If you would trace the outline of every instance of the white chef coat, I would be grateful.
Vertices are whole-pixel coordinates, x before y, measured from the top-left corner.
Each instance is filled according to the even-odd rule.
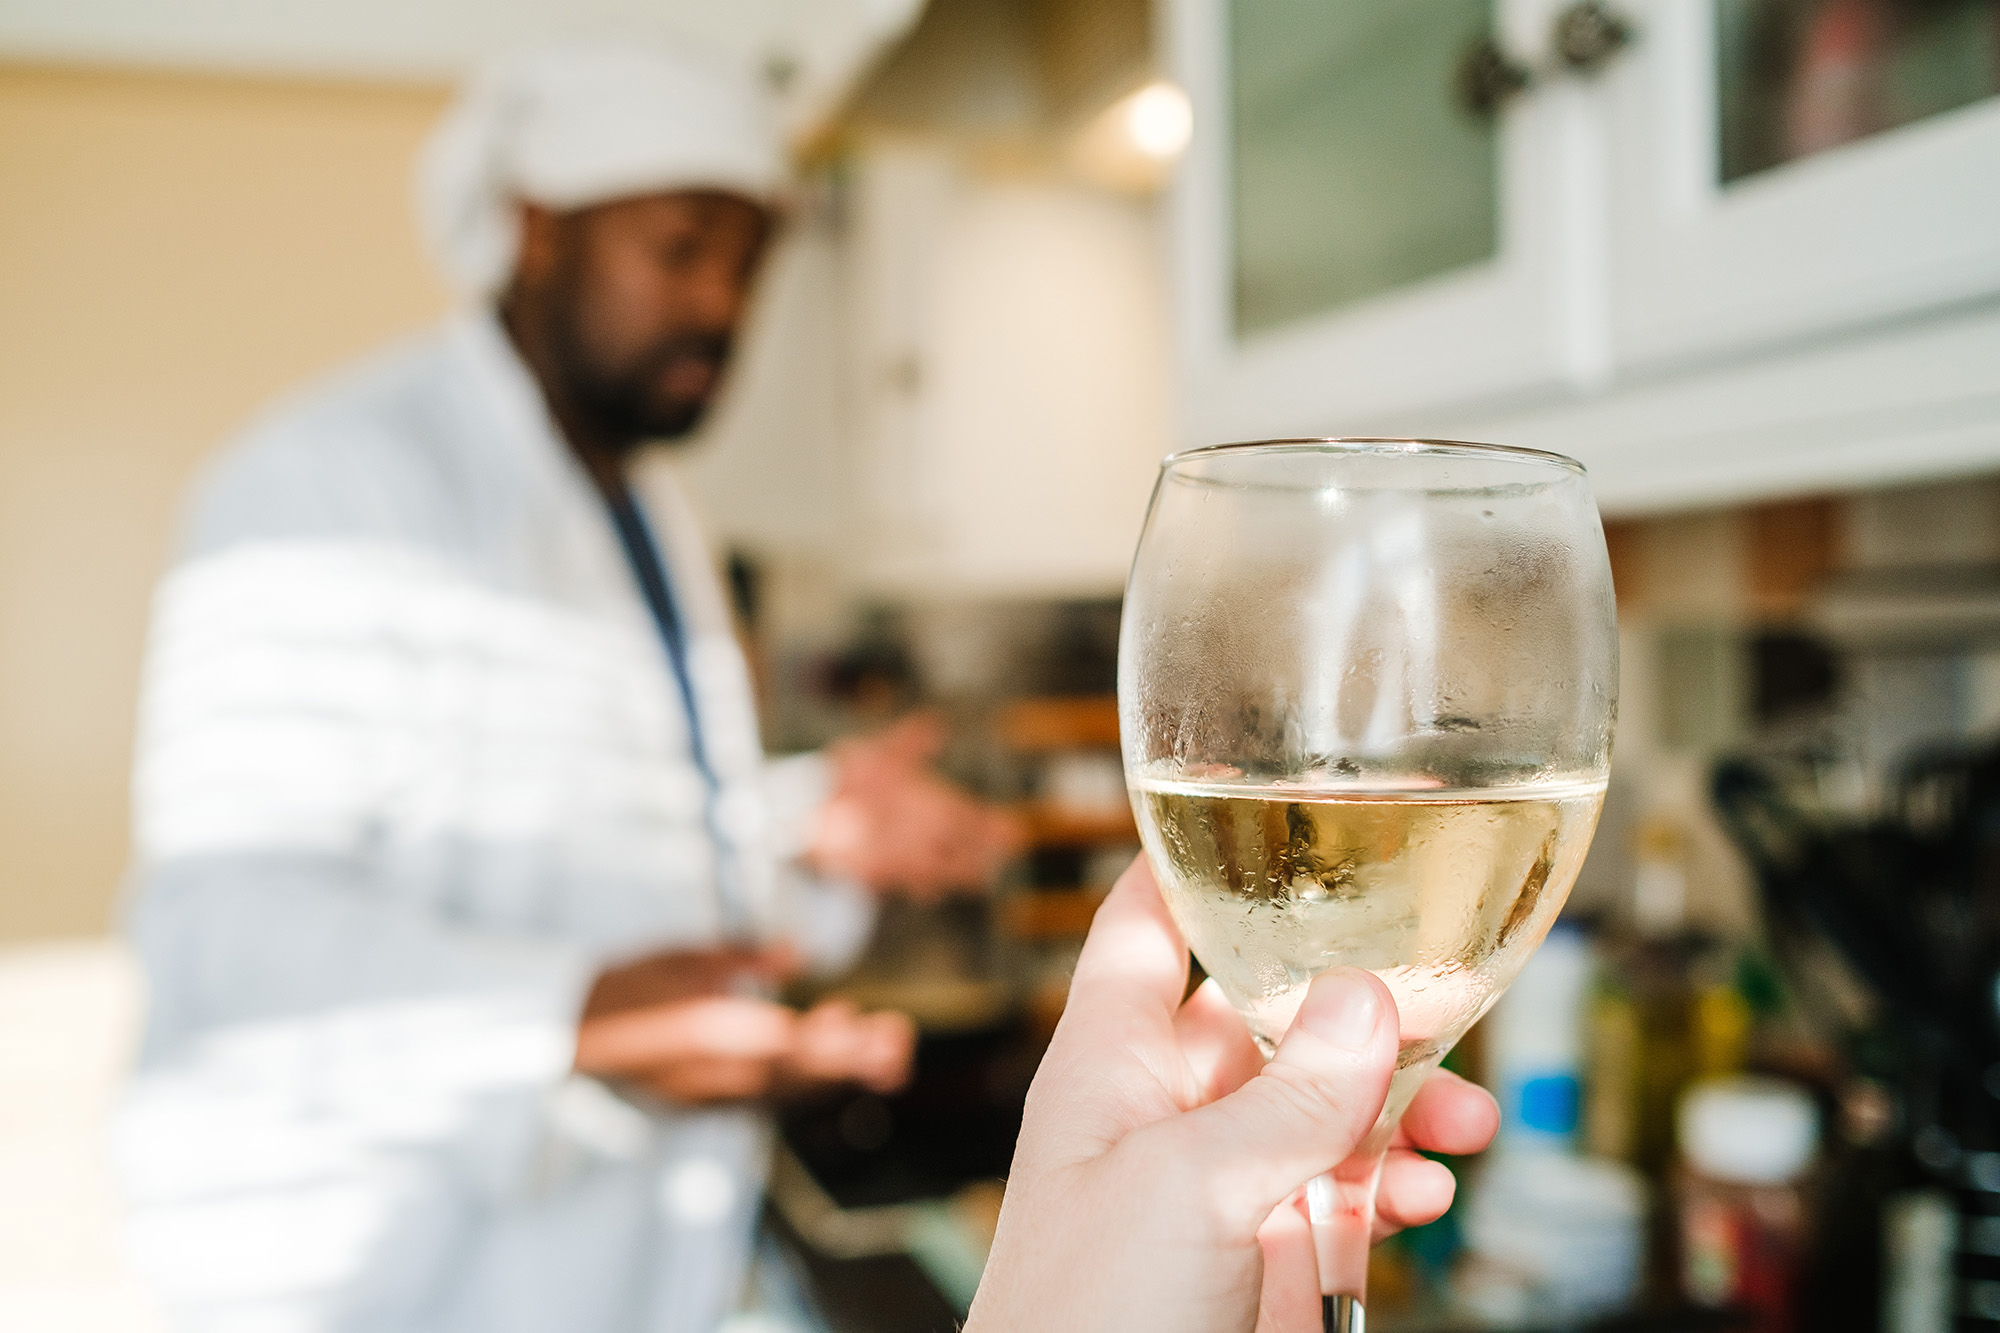
[[[742,1285],[767,1146],[765,1120],[751,1111],[643,1109],[570,1071],[576,1022],[589,981],[605,964],[652,951],[717,943],[719,875],[728,874],[772,934],[809,917],[803,946],[836,953],[859,945],[866,912],[787,871],[788,841],[820,795],[817,769],[763,763],[746,672],[688,506],[664,477],[643,495],[674,588],[714,791],[695,764],[683,696],[600,497],[557,436],[535,383],[492,316],[480,314],[369,363],[273,414],[210,470],[195,494],[184,555],[158,591],[146,669],[134,785],[137,858],[130,923],[151,984],[148,1035],[118,1131],[134,1256],[182,1327],[210,1333],[364,1330],[368,1333],[709,1333],[734,1305]]]

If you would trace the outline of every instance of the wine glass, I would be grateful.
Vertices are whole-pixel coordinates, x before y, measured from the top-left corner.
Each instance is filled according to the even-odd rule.
[[[1426,1076],[1511,982],[1559,912],[1591,841],[1606,784],[1615,712],[1617,638],[1610,572],[1598,516],[1581,465],[1559,455],[1483,444],[1393,439],[1309,439],[1223,445],[1169,456],[1156,484],[1123,605],[1118,688],[1125,770],[1142,836],[1167,904],[1188,945],[1270,1055],[1317,973],[1335,965],[1369,968],[1386,983],[1398,1006],[1401,1046],[1387,1101],[1374,1131],[1348,1163],[1306,1185],[1328,1328],[1355,1333],[1363,1326],[1367,1248],[1380,1163],[1395,1124]]]

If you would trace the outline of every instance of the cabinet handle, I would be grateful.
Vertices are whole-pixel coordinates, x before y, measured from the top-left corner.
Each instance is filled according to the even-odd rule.
[[[1469,114],[1482,119],[1491,118],[1508,102],[1528,89],[1535,81],[1534,71],[1505,52],[1496,39],[1489,35],[1476,40],[1465,51],[1454,70],[1454,85],[1459,105]]]
[[[1468,114],[1487,120],[1517,96],[1546,81],[1567,75],[1589,77],[1599,72],[1636,39],[1636,29],[1628,19],[1601,0],[1575,0],[1558,13],[1552,27],[1550,57],[1535,66],[1511,57],[1492,35],[1483,36],[1467,47],[1454,69],[1453,80],[1457,102]]]
[[[1600,0],[1576,0],[1557,15],[1554,26],[1553,41],[1557,57],[1563,66],[1578,73],[1589,74],[1598,72],[1634,40],[1635,30],[1630,21]]]

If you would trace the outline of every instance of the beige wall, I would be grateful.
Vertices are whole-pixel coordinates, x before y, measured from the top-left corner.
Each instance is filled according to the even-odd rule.
[[[0,940],[103,930],[127,853],[125,792],[135,684],[148,592],[167,551],[177,496],[195,463],[271,394],[380,340],[430,321],[448,301],[415,242],[407,202],[411,156],[444,98],[441,90],[0,66]]]

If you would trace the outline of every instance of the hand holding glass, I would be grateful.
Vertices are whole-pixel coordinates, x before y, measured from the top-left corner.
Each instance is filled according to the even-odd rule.
[[[1424,1078],[1514,978],[1559,911],[1586,853],[1603,797],[1615,711],[1617,624],[1601,528],[1580,465],[1555,455],[1472,444],[1395,440],[1310,440],[1222,446],[1169,457],[1156,487],[1126,595],[1118,670],[1125,766],[1146,848],[1179,931],[1269,1053],[1290,1023],[1313,976],[1335,965],[1371,969],[1395,996],[1401,1025],[1397,1071],[1375,1132],[1351,1161],[1307,1187],[1329,1328],[1359,1333],[1376,1178],[1390,1133]]]

